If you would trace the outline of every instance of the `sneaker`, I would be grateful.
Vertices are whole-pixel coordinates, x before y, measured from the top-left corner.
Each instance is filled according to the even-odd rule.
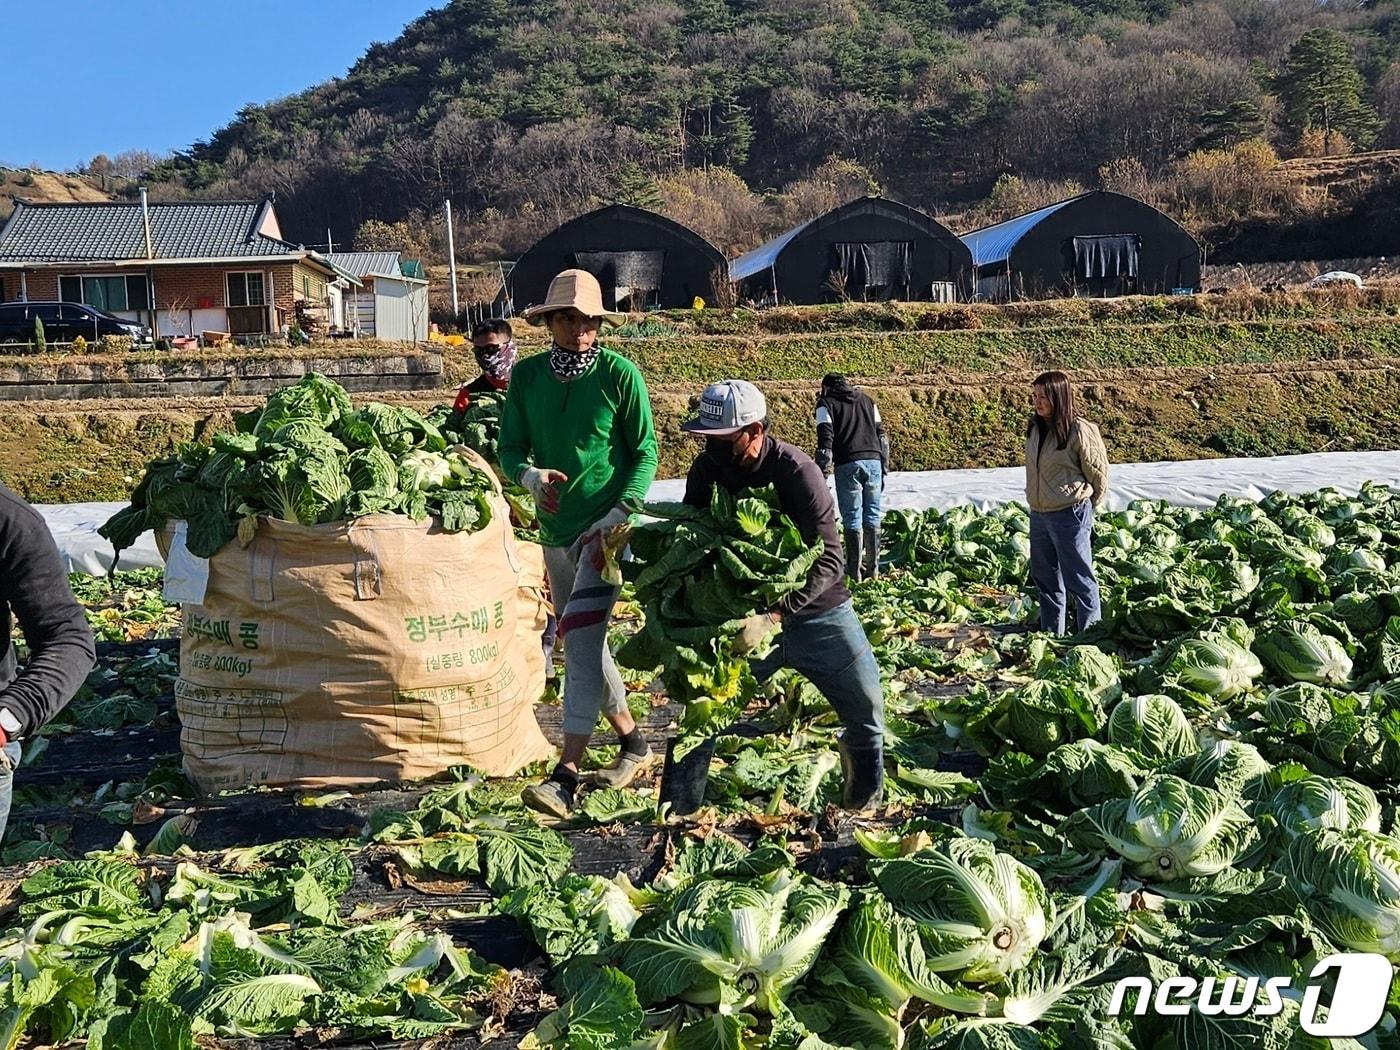
[[[641,756],[622,750],[612,766],[584,774],[583,778],[592,784],[605,787],[620,788],[629,786],[640,776],[652,768],[657,762],[657,754],[649,747]]]
[[[522,802],[530,809],[561,819],[567,819],[572,816],[575,802],[574,793],[562,783],[553,779],[547,779],[540,783],[526,787],[521,794]]]

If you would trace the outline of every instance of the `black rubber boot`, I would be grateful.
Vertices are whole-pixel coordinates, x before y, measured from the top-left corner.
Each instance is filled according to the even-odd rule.
[[[843,775],[843,808],[855,812],[866,812],[877,808],[882,800],[884,775],[882,748],[852,752],[843,742],[838,745]]]
[[[668,744],[659,790],[659,802],[670,804],[670,813],[679,816],[692,814],[703,805],[711,761],[716,747],[717,738],[711,737],[696,746],[682,759],[675,759],[675,739]]]
[[[858,530],[844,530],[844,542],[846,575],[853,581],[858,581],[862,579],[863,560],[862,555],[862,533]]]
[[[881,543],[881,531],[879,526],[868,526],[864,528],[863,539],[862,579],[875,579],[879,573],[879,558]]]

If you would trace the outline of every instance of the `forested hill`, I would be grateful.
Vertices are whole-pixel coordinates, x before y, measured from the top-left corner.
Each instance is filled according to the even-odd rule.
[[[154,172],[164,196],[277,194],[284,229],[307,243],[323,241],[327,226],[343,241],[367,218],[418,224],[448,196],[467,224],[467,251],[480,257],[514,252],[561,219],[611,199],[666,207],[732,250],[862,183],[931,210],[984,218],[1058,189],[1111,182],[1129,192],[1205,175],[1185,166],[1194,155],[1232,156],[1242,143],[1290,154],[1400,145],[1400,0],[1317,4],[1308,0],[1079,0],[455,0],[413,22],[397,40],[372,46],[347,75],[272,104],[246,107],[232,123]],[[1220,219],[1202,212],[1197,227]]]

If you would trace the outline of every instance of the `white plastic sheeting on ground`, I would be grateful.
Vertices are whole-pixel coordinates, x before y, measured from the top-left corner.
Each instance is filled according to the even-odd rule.
[[[1111,465],[1109,509],[1120,509],[1133,499],[1166,500],[1173,504],[1202,507],[1213,504],[1221,493],[1258,499],[1272,491],[1307,492],[1330,486],[1353,493],[1368,479],[1400,486],[1400,452],[1388,452],[1326,453],[1294,456],[1122,464]],[[983,508],[1024,499],[1025,474],[1024,467],[891,473],[884,494],[884,509],[942,509],[965,502]],[[657,481],[648,495],[653,500],[680,500],[684,492],[684,480]]]
[[[97,529],[126,504],[120,503],[83,503],[34,506],[50,527],[69,572],[97,575],[105,573],[110,569],[113,558],[112,546],[97,534]],[[147,532],[140,537],[135,545],[123,552],[119,568],[126,569],[163,566],[152,532]]]
[[[1133,499],[1163,499],[1178,505],[1209,506],[1223,493],[1257,499],[1275,490],[1306,492],[1329,486],[1353,493],[1367,480],[1400,486],[1400,451],[1328,453],[1264,458],[1225,459],[1112,465],[1109,508],[1120,509]],[[1003,468],[891,473],[885,492],[885,509],[942,509],[965,502],[983,508],[1024,498],[1024,468]],[[95,530],[124,505],[117,503],[43,505],[35,507],[46,520],[71,571],[98,574],[109,570],[113,550]],[[148,533],[122,555],[121,569],[163,565],[152,534]],[[648,494],[651,500],[681,500],[684,490],[684,480],[657,481]]]

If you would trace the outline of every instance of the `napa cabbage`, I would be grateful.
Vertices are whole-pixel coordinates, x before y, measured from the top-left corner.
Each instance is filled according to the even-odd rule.
[[[1250,649],[1253,633],[1237,621],[1232,621],[1222,629],[1205,632],[1197,637],[1187,639],[1178,644],[1163,664],[1161,672],[1164,682],[1216,701],[1230,700],[1250,690],[1263,672],[1263,665]]]
[[[1293,620],[1284,623],[1266,632],[1255,641],[1254,650],[1271,670],[1286,681],[1311,683],[1321,685],[1347,686],[1351,682],[1353,663],[1341,642],[1306,621]]]
[[[1400,962],[1400,840],[1366,831],[1341,832],[1327,827],[1297,835],[1276,866],[1289,890],[1304,904],[1313,919],[1334,943],[1344,950],[1384,954],[1393,962]]]
[[[299,525],[323,525],[381,513],[403,514],[418,520],[435,515],[445,532],[476,531],[490,521],[493,483],[486,474],[455,453],[442,454],[445,443],[438,430],[409,408],[372,404],[354,411],[343,388],[315,373],[271,395],[261,410],[237,418],[237,432],[214,434],[209,445],[190,442],[179,446],[175,454],[152,461],[131,495],[131,501],[98,529],[119,554],[147,530],[163,528],[168,521],[187,521],[187,546],[195,556],[210,557],[236,536],[246,545],[256,535],[258,518],[273,518]]]
[[[1174,775],[1164,774],[1152,778],[1128,799],[1110,800],[1073,815],[1065,825],[1065,832],[1076,845],[1115,854],[1129,863],[1131,872],[1144,880],[1160,882],[1214,875],[1230,867],[1258,842],[1253,820],[1235,800],[1219,792],[1196,786]]]
[[[1259,806],[1256,814],[1267,814],[1285,835],[1291,836],[1307,831],[1329,828],[1340,831],[1363,830],[1374,833],[1381,832],[1381,808],[1375,793],[1369,788],[1347,777],[1328,778],[1311,775],[1283,785]]]
[[[1267,791],[1273,766],[1252,744],[1235,740],[1216,740],[1194,754],[1180,759],[1166,770],[1199,787],[1209,788],[1228,796],[1255,799]]]
[[[897,913],[918,923],[926,965],[931,971],[974,984],[997,983],[1029,963],[1046,934],[1049,899],[1041,879],[1034,870],[982,839],[957,837],[946,840],[910,856],[870,863],[873,881]]]
[[[1196,733],[1179,705],[1168,696],[1155,694],[1121,699],[1109,715],[1106,732],[1109,743],[1138,753],[1155,766],[1190,755],[1198,749]]]
[[[811,967],[846,905],[849,892],[843,885],[821,882],[783,869],[757,880],[713,879],[696,883],[680,893],[669,907],[645,916],[633,926],[632,936],[615,947],[616,966],[634,980],[639,1002],[645,1006],[676,999],[735,1010],[753,1009],[770,1014],[780,1011],[782,999]]]

